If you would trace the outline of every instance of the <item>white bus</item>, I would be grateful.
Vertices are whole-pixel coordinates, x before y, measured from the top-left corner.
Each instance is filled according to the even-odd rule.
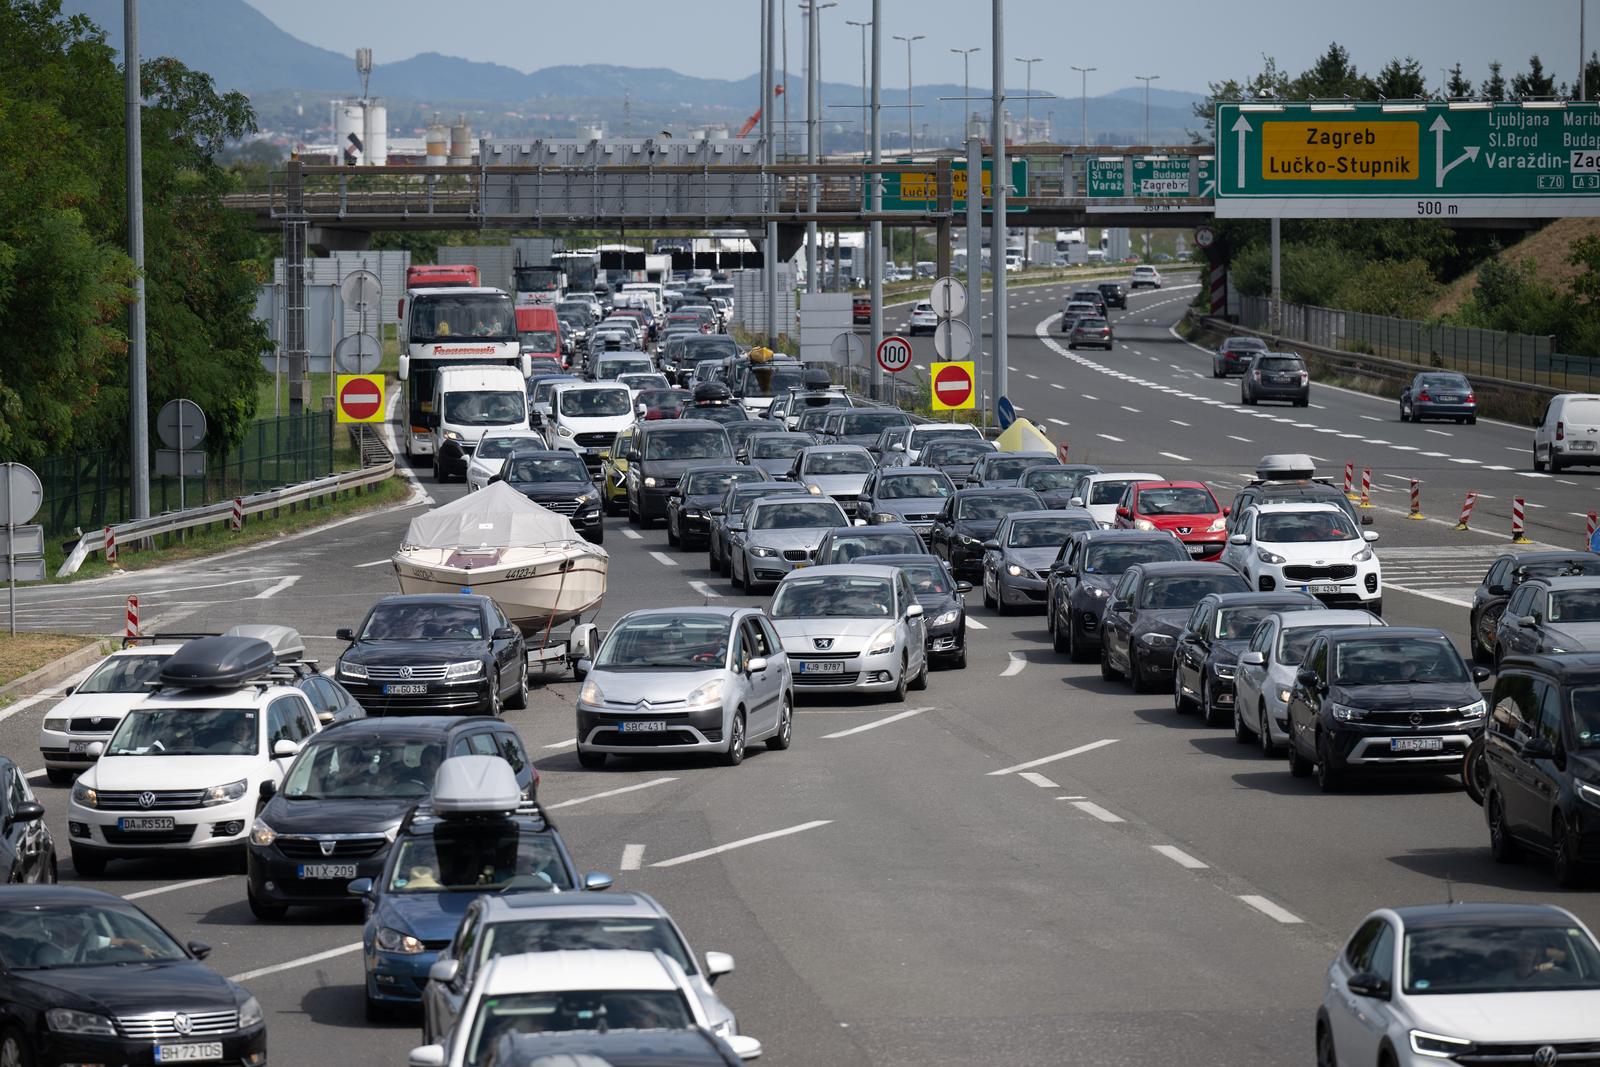
[[[500,289],[475,287],[417,288],[407,293],[406,314],[402,326],[398,376],[403,384],[404,426],[404,450],[409,459],[434,455],[433,426],[434,377],[438,368],[449,364],[517,366],[525,379],[532,369],[529,360],[521,354],[512,298]]]

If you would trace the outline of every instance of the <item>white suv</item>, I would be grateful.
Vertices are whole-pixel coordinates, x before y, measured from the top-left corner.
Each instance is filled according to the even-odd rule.
[[[908,326],[908,333],[913,336],[922,332],[935,333],[938,322],[938,316],[931,302],[921,301],[914,305],[909,317]]]
[[[1381,566],[1370,544],[1379,538],[1377,531],[1360,531],[1338,505],[1300,502],[1251,506],[1239,520],[1220,559],[1248,578],[1252,591],[1307,591],[1333,607],[1362,608],[1380,615],[1382,608]]]
[[[60,785],[68,784],[76,773],[91,767],[95,761],[89,753],[90,745],[106,742],[128,711],[149,696],[164,663],[181,645],[181,637],[164,644],[140,643],[113,652],[44,716],[39,737],[39,747],[50,782]]]
[[[1132,290],[1146,286],[1157,289],[1162,288],[1163,280],[1161,274],[1154,266],[1146,265],[1142,265],[1134,267],[1128,288]]]

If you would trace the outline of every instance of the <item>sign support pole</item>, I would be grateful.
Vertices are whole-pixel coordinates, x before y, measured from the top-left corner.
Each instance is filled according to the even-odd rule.
[[[140,67],[138,0],[124,0],[124,28],[126,179],[126,194],[129,223],[129,254],[134,270],[134,298],[129,308],[129,432],[132,518],[141,519],[150,517],[149,431],[147,367],[145,258],[142,201],[142,95]]]
[[[871,77],[870,91],[871,163],[882,163],[881,84],[882,1],[873,0],[871,20]],[[874,353],[883,340],[883,293],[882,274],[885,257],[883,247],[883,225],[880,220],[870,223],[869,254],[869,295],[871,307],[870,330],[872,348]],[[882,172],[874,172],[867,179],[871,184],[870,208],[875,214],[882,211]],[[870,379],[869,396],[878,399],[882,381],[881,371],[874,360],[869,368]]]
[[[1270,219],[1271,268],[1271,298],[1269,312],[1269,328],[1274,335],[1281,333],[1281,304],[1282,300],[1281,283],[1281,219],[1275,215]]]
[[[8,512],[8,519],[6,524],[7,544],[8,600],[9,632],[13,638],[16,634],[15,603],[16,581],[15,529]]]
[[[1008,392],[1007,315],[1007,291],[1005,271],[1007,220],[1006,194],[1010,171],[1007,159],[1003,89],[1005,69],[1004,32],[1004,0],[992,0],[992,42],[993,58],[992,99],[993,121],[993,157],[991,227],[991,266],[994,340],[993,363],[995,415],[998,424],[998,406]],[[969,171],[969,199],[972,192],[972,176]],[[979,175],[979,190],[981,195],[981,169]]]
[[[982,376],[983,344],[981,269],[982,233],[982,143],[980,138],[971,135],[966,142],[968,180],[966,233],[968,302],[967,309],[967,323],[975,344],[973,358],[979,371],[975,374],[975,385],[978,391],[978,410],[986,410]],[[975,186],[972,175],[980,176]]]

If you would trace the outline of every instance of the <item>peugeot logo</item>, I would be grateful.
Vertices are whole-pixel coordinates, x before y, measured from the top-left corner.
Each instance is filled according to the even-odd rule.
[[[149,809],[154,806],[156,799],[155,794],[149,790],[139,793],[138,802],[141,808]]]
[[[1535,1067],[1553,1067],[1559,1061],[1559,1052],[1552,1046],[1546,1045],[1538,1048],[1533,1054],[1532,1061]]]
[[[336,841],[332,840],[321,840],[319,843],[320,852],[325,857],[331,857],[334,853],[336,849]]]
[[[186,1036],[190,1034],[192,1030],[192,1023],[188,1014],[184,1012],[178,1012],[173,1015],[172,1023],[174,1030],[180,1035]]]
[[[833,638],[814,638],[815,647],[820,650],[830,650],[833,644]]]
[[[399,671],[400,676],[404,678],[410,678],[413,674],[413,668],[408,665],[406,666],[402,666]]]
[[[1414,712],[1410,714],[1409,719],[1411,725],[1416,726],[1421,724],[1423,720],[1420,713]]]

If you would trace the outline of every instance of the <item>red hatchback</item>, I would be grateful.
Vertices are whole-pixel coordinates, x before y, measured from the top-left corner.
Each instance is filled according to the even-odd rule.
[[[1117,506],[1115,526],[1119,528],[1169,531],[1184,543],[1192,558],[1205,560],[1218,559],[1227,543],[1226,519],[1230,509],[1219,504],[1207,486],[1200,481],[1144,481],[1131,484]]]
[[[867,324],[871,323],[872,307],[870,297],[864,296],[855,296],[852,302],[852,320],[854,325]]]

